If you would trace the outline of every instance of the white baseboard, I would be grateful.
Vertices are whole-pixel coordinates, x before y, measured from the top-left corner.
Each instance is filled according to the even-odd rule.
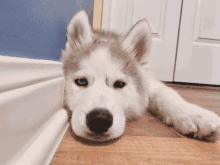
[[[14,57],[0,56],[0,79],[1,77],[0,86],[0,93],[11,90],[23,87],[34,84],[34,83],[38,83],[52,79],[57,78],[62,76],[62,64],[61,62],[45,60],[40,60],[21,58]]]
[[[48,165],[51,161],[67,129],[69,125],[67,122],[68,116],[65,110],[61,109],[56,115],[55,113],[55,117],[53,120],[41,134],[31,146],[15,164],[16,165]]]
[[[19,164],[26,165],[39,164],[37,165],[49,164],[50,161],[68,126],[67,121],[67,113],[62,109],[63,105],[63,88],[64,80],[62,72],[62,63],[60,62],[45,60],[38,60],[13,57],[0,56],[0,154],[0,164],[9,165]]]

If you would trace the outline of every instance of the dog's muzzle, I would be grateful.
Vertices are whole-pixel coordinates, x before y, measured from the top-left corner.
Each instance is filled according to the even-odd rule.
[[[110,112],[106,109],[99,108],[95,108],[87,114],[86,120],[86,124],[91,132],[93,132],[97,134],[101,134],[107,132],[108,130],[112,125],[113,121],[113,117]]]

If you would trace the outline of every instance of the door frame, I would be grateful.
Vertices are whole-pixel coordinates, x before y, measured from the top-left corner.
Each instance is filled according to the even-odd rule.
[[[98,0],[94,0],[94,4],[93,15],[93,28],[96,29],[101,29],[102,24],[102,20],[104,19],[102,19],[103,7],[103,2],[104,0]],[[106,3],[106,1],[110,1],[109,0],[105,0]]]

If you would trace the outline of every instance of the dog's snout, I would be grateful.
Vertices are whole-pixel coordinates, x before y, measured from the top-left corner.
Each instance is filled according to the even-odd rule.
[[[88,125],[89,130],[98,134],[100,134],[108,131],[108,130],[111,126],[113,122],[113,117],[110,112],[107,109],[97,108],[91,111],[91,112],[87,114],[86,121],[87,127]]]

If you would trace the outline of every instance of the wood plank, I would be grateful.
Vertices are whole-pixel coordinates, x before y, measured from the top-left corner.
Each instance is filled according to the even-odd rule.
[[[71,136],[65,136],[61,144],[50,165],[58,165],[83,164],[124,164],[122,165],[131,164],[168,164],[172,165],[176,164],[180,165],[187,164],[201,165],[203,164],[212,165],[220,163],[220,159],[219,155],[220,151],[220,142],[214,144],[212,143],[207,143],[185,138],[179,138],[157,137],[135,136],[128,136],[123,136],[120,140],[110,145],[102,146],[93,146],[81,144],[81,143],[72,139]],[[66,132],[70,135],[70,131]]]

